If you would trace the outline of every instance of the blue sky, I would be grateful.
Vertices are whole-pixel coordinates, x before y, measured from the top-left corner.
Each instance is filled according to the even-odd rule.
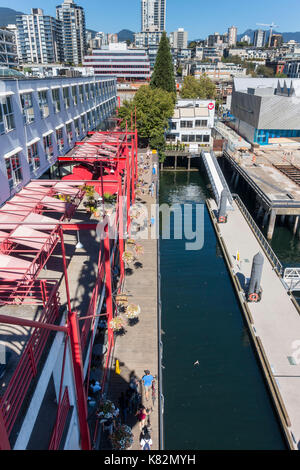
[[[300,31],[300,0],[252,0],[248,3],[241,0],[167,0],[167,32],[173,31],[179,27],[184,27],[189,33],[189,39],[202,38],[213,32],[224,33],[231,24],[237,25],[239,34],[249,28],[256,29],[256,23],[266,23],[273,22],[279,25],[278,31]],[[123,29],[140,30],[140,0],[76,0],[77,3],[86,9],[87,27],[94,30],[114,33]],[[26,13],[30,12],[31,6],[43,8],[49,14],[55,16],[55,6],[61,3],[60,0],[13,0],[9,2],[5,0],[0,0],[0,6],[12,8]]]

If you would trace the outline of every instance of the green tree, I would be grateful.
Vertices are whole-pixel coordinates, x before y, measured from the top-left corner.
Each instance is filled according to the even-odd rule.
[[[270,78],[274,77],[274,70],[270,67],[264,66],[262,65],[258,67],[256,71],[257,75],[262,75],[263,77]]]
[[[286,74],[282,73],[278,73],[274,76],[277,78],[288,78]]]
[[[185,77],[181,92],[181,98],[186,99],[197,99],[195,98],[204,99],[214,99],[216,96],[216,87],[212,81],[206,76],[202,76],[199,80],[192,76]]]
[[[174,94],[158,88],[152,88],[146,85],[141,87],[140,88],[132,101],[125,101],[123,106],[119,109],[119,117],[122,119],[121,126],[124,130],[127,121],[129,129],[131,124],[131,112],[134,116],[135,109],[136,107],[137,117],[137,126],[139,138],[146,140],[152,148],[156,148],[161,156],[163,153],[165,142],[164,136],[165,130],[168,126],[168,119],[173,116],[175,100],[174,99]]]
[[[160,88],[168,92],[172,92],[176,93],[173,59],[171,54],[169,41],[167,37],[166,32],[163,32],[158,51],[155,64],[153,73],[150,84],[151,88]]]

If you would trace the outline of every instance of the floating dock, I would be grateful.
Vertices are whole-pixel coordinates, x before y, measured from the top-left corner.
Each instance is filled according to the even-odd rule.
[[[216,216],[218,208],[216,202],[212,199],[207,200],[207,206],[231,277],[252,339],[279,417],[288,447],[294,450],[299,449],[300,433],[300,310],[294,297],[287,292],[280,273],[280,264],[275,255],[262,234],[257,232],[258,228],[240,199],[236,197],[233,204],[234,211],[228,212],[228,223],[218,225]],[[246,287],[251,274],[252,260],[259,251],[264,257],[263,275],[261,285],[263,290],[261,303],[247,303],[246,298]]]

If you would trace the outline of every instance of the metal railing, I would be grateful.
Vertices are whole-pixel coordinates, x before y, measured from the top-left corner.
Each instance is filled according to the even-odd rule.
[[[284,272],[283,279],[285,283],[290,291],[296,291],[294,290],[300,291],[300,268],[295,267],[297,268],[286,268]]]
[[[4,394],[1,398],[0,407],[3,417],[8,436],[11,432],[32,381],[37,376],[39,369],[39,363],[43,352],[50,334],[50,329],[35,328],[23,352],[13,375]],[[50,297],[46,306],[38,320],[42,323],[55,324],[59,315],[59,302],[58,283]]]
[[[255,235],[263,249],[265,253],[268,257],[274,267],[282,277],[283,271],[283,267],[281,263],[273,250],[265,237],[251,215],[239,196],[236,194],[232,194],[232,195],[240,210],[244,216]]]
[[[229,196],[229,201],[232,206],[233,200],[232,195],[230,190],[229,189],[227,182],[221,169],[218,162],[214,152],[212,151],[211,150],[210,154],[214,164],[216,168],[216,170],[218,174],[224,189],[227,189]]]

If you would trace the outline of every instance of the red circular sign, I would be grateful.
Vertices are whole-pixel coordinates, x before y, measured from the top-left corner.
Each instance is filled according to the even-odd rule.
[[[209,111],[210,110],[213,110],[215,106],[214,107],[214,103],[210,103],[208,106]]]

